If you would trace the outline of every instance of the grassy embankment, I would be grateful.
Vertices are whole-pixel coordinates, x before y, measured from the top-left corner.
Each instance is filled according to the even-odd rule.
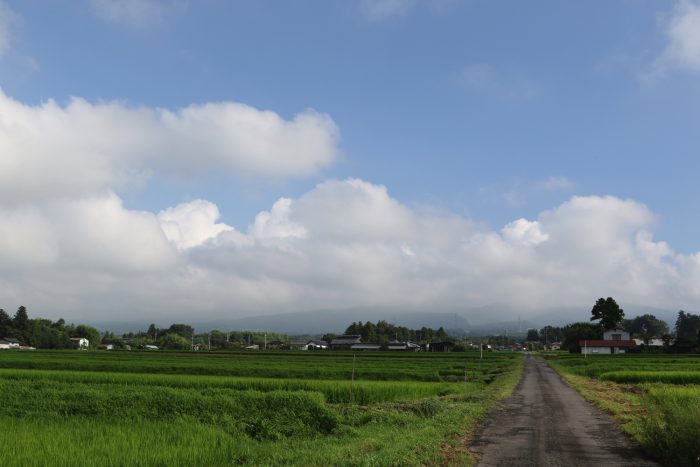
[[[215,353],[1,352],[0,357],[1,424],[0,437],[5,465],[75,465],[76,460],[89,465],[226,465],[245,464],[369,465],[468,464],[471,460],[461,440],[494,403],[512,390],[519,376],[522,360],[515,354],[487,354],[482,362],[473,354],[358,354],[354,365],[356,381],[351,381],[353,354],[329,352],[269,353]],[[464,382],[465,365],[468,382]]]
[[[561,355],[557,356],[547,356],[549,363],[585,397],[615,416],[621,427],[636,439],[648,453],[668,465],[679,466],[700,466],[700,446],[697,441],[700,434],[700,356],[650,355],[629,355],[599,356]]]

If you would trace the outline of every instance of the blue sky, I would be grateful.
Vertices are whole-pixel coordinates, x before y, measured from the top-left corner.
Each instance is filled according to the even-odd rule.
[[[312,197],[325,182],[355,179],[386,188],[389,198],[419,216],[458,217],[460,221],[494,233],[520,218],[536,223],[543,213],[555,211],[575,199],[612,198],[648,212],[627,237],[647,231],[673,251],[665,256],[678,277],[699,249],[700,225],[696,204],[700,196],[697,124],[700,120],[700,34],[700,5],[694,1],[664,2],[642,0],[505,2],[466,0],[248,1],[161,1],[155,0],[22,2],[4,1],[0,10],[0,87],[8,99],[28,109],[39,108],[51,99],[63,110],[74,97],[92,106],[113,102],[126,109],[178,109],[210,103],[234,102],[272,112],[287,122],[308,108],[327,116],[338,130],[334,147],[319,164],[281,174],[222,169],[215,163],[203,165],[195,174],[138,163],[139,180],[100,186],[117,197],[127,210],[156,213],[200,199],[214,204],[221,216],[215,221],[244,232],[281,197],[296,200]],[[290,299],[296,308],[313,308],[329,301],[311,294],[302,300]],[[674,305],[696,304],[696,291],[672,293]],[[66,301],[90,308],[91,301],[76,294]],[[279,311],[280,306],[256,306],[251,298],[250,310]],[[19,301],[27,284],[11,284]],[[474,306],[496,301],[498,297],[478,297]],[[619,289],[637,303],[646,296]],[[586,289],[592,300],[606,291]],[[140,295],[133,304],[152,303]],[[196,159],[200,154],[188,153],[180,157]],[[412,305],[434,303],[427,298]]]

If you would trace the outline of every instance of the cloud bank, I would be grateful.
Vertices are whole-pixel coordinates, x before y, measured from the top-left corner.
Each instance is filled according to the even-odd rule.
[[[96,321],[230,319],[246,314],[359,307],[386,307],[432,311],[505,303],[523,311],[562,305],[588,306],[598,296],[613,296],[622,303],[691,309],[700,307],[700,254],[680,255],[669,244],[653,239],[654,213],[634,200],[605,196],[577,196],[530,219],[520,218],[493,229],[461,215],[411,207],[392,197],[386,187],[360,179],[327,180],[295,198],[282,197],[243,226],[225,225],[215,201],[199,199],[153,212],[127,209],[118,195],[120,186],[153,173],[175,173],[188,178],[212,170],[263,177],[297,176],[316,172],[337,159],[338,130],[330,116],[307,110],[290,120],[235,102],[192,105],[176,111],[128,106],[121,102],[91,103],[76,97],[63,107],[52,101],[30,107],[0,93],[0,296],[6,309],[23,304],[42,316]]]
[[[0,210],[0,295],[9,301],[27,303],[45,313],[77,315],[91,319],[120,319],[235,318],[244,313],[280,312],[322,308],[383,307],[431,310],[468,308],[496,302],[516,306],[525,312],[558,305],[589,305],[594,297],[612,295],[623,303],[640,303],[652,306],[697,307],[700,303],[700,254],[682,255],[652,237],[653,215],[643,204],[613,197],[576,197],[532,219],[518,219],[497,230],[488,229],[458,215],[417,211],[390,197],[385,187],[356,179],[325,181],[297,199],[282,198],[242,230],[220,223],[216,205],[200,199],[155,213],[127,210],[114,193],[72,201],[49,202],[41,206]]]

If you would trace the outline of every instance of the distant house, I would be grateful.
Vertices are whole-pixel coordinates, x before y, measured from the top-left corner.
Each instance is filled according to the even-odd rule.
[[[6,348],[11,349],[15,348],[18,349],[21,345],[20,341],[18,339],[11,337],[5,337],[1,340],[9,347],[7,347]],[[5,348],[6,347],[4,347],[0,347],[1,348]]]
[[[630,349],[636,347],[636,342],[630,338],[630,334],[624,330],[612,329],[604,332],[603,339],[595,340],[580,340],[581,354],[624,354]]]
[[[550,350],[560,350],[561,348],[561,344],[560,342],[557,342],[550,344],[549,347]]]
[[[192,345],[192,350],[196,351],[205,350],[207,349],[207,346],[204,344],[197,343]]]
[[[330,347],[328,347],[328,343],[326,341],[318,340],[311,340],[307,342],[307,349],[310,350],[326,350]]]
[[[89,341],[87,338],[81,337],[77,337],[75,338],[70,338],[70,340],[74,348],[76,348],[79,350],[87,350],[89,347]]]
[[[330,344],[332,350],[337,350],[344,349],[349,350],[353,345],[362,343],[360,335],[340,335],[333,339]]]
[[[289,350],[308,350],[308,341],[290,341],[287,346],[288,346]]]
[[[243,348],[245,349],[248,350],[259,350],[260,348],[261,347],[257,344],[252,344],[254,345],[250,345]]]
[[[6,349],[10,349],[10,346],[9,342],[3,339],[0,339],[0,350]]]
[[[633,339],[635,342],[637,346],[647,345],[649,347],[663,347],[664,345],[664,340],[660,338],[651,338],[647,344],[646,345],[643,339]]]
[[[147,350],[159,350],[159,347],[158,347],[154,345],[146,345],[143,347]]]

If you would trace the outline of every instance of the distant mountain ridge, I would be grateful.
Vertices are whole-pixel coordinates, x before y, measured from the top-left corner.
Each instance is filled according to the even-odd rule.
[[[212,330],[237,330],[266,331],[290,334],[309,335],[328,333],[342,333],[352,322],[384,320],[398,326],[405,326],[413,329],[427,327],[435,329],[442,327],[452,334],[505,334],[524,333],[531,328],[540,328],[546,325],[560,326],[575,322],[588,321],[590,317],[590,308],[582,307],[558,307],[536,311],[528,310],[519,311],[506,305],[493,304],[481,307],[438,311],[434,312],[385,308],[356,308],[336,310],[317,310],[246,316],[237,318],[211,320],[174,318],[166,323],[161,316],[154,322],[161,327],[166,327],[173,323],[185,323],[193,325],[197,333]],[[626,319],[645,314],[652,314],[665,321],[672,329],[678,312],[645,306],[624,305]],[[99,328],[119,333],[146,330],[151,322],[120,322],[92,323]]]

